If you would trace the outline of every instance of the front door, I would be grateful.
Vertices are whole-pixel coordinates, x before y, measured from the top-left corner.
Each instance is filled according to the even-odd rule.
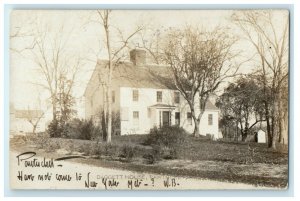
[[[162,118],[163,122],[163,126],[169,126],[170,124],[170,112],[168,111],[163,111],[163,120]]]

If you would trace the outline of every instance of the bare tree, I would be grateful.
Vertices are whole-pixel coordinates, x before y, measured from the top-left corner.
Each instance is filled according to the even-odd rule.
[[[282,92],[287,90],[288,68],[288,39],[289,23],[288,12],[278,11],[237,11],[232,15],[232,19],[244,33],[246,38],[255,49],[257,56],[258,65],[260,69],[257,73],[259,77],[258,81],[263,85],[264,91],[264,96],[265,114],[267,126],[268,140],[268,146],[271,147],[276,148],[276,142],[282,133],[287,133],[286,126],[282,125],[285,121],[287,109],[287,101],[286,96],[283,100]],[[276,19],[273,15],[274,12],[281,12],[281,18],[276,15]],[[286,109],[284,109],[284,104]]]
[[[24,116],[28,122],[32,125],[32,133],[35,134],[37,128],[41,120],[44,116],[45,115],[45,111],[41,110],[41,98],[39,93],[37,100],[37,106],[36,108],[38,109],[33,110],[28,106],[26,111],[25,112]]]
[[[146,50],[148,54],[154,63],[158,65],[163,64],[164,64],[164,54],[163,50],[161,46],[162,41],[164,37],[163,35],[167,32],[166,31],[163,27],[164,26],[156,27],[151,27],[149,26],[139,33],[139,37],[140,39],[138,44],[137,42],[137,47],[141,48]]]
[[[29,107],[28,108],[25,112],[25,117],[27,121],[31,124],[33,128],[32,133],[35,134],[37,127],[44,115],[44,112],[39,110],[30,110]]]
[[[65,75],[63,74],[61,74],[59,78],[58,91],[57,97],[60,121],[63,125],[72,118],[72,116],[76,114],[76,110],[73,109],[73,107],[75,103],[75,99],[71,93],[72,88],[73,84],[75,78],[67,79]],[[76,74],[72,75],[75,76],[75,75]]]
[[[107,106],[103,108],[107,108],[107,116],[104,118],[107,119],[107,136],[106,140],[109,144],[111,142],[112,126],[112,89],[111,91],[112,83],[112,77],[114,68],[124,59],[125,55],[124,50],[127,48],[130,41],[133,37],[143,29],[143,26],[139,26],[131,33],[125,38],[123,32],[117,27],[113,25],[111,21],[112,11],[110,10],[97,10],[97,13],[101,20],[99,21],[103,28],[105,33],[105,41],[108,58],[108,62],[105,67],[107,71],[107,79],[105,79],[104,83],[106,91],[105,96],[106,94]],[[115,44],[112,45],[113,41],[113,38],[111,34],[112,29],[118,33],[119,45]]]
[[[75,82],[76,76],[79,70],[81,63],[81,58],[77,55],[70,55],[66,49],[67,44],[70,37],[71,31],[67,30],[66,29],[63,24],[56,29],[50,31],[48,27],[41,24],[36,24],[32,32],[31,37],[33,45],[32,48],[28,49],[31,54],[30,58],[33,60],[37,67],[37,69],[41,76],[40,82],[33,83],[41,87],[49,92],[52,108],[53,120],[56,121],[60,110],[58,110],[67,99],[62,99],[60,88],[61,90],[63,86],[64,95],[70,97]]]
[[[9,38],[10,36],[10,41],[11,41],[21,38],[31,37],[31,36],[28,32],[22,31],[22,27],[14,27],[11,32]],[[29,48],[31,48],[31,46],[27,47],[22,47],[24,48],[20,49],[10,46],[10,48],[11,52],[20,53],[25,50]]]
[[[22,54],[23,51],[30,49],[32,49],[34,44],[30,42],[24,46],[20,47],[21,46],[16,45],[16,42],[18,45],[19,41],[19,40],[25,41],[33,36],[30,29],[30,26],[26,26],[28,25],[32,25],[35,19],[29,18],[27,20],[26,18],[27,24],[22,24],[22,22],[15,22],[15,25],[11,27],[10,32],[9,39],[10,37],[10,49],[11,53],[15,53]],[[15,11],[11,13],[13,15],[17,14],[15,12],[17,11]]]
[[[199,136],[199,126],[202,116],[205,111],[206,105],[210,95],[217,90],[217,89],[224,80],[235,75],[239,67],[233,64],[233,59],[238,55],[232,52],[232,47],[236,40],[223,31],[219,27],[212,31],[204,31],[206,30],[191,27],[187,27],[183,30],[173,30],[172,28],[167,36],[168,40],[164,49],[166,63],[170,66],[175,82],[176,87],[186,100],[190,108],[192,117],[195,124],[194,135]]]

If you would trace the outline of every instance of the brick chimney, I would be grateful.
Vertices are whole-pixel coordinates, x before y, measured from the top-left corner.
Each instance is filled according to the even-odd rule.
[[[134,49],[130,51],[130,60],[134,65],[138,66],[142,66],[146,64],[146,51],[141,49]]]

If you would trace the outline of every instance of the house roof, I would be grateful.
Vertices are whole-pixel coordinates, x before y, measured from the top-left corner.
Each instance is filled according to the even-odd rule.
[[[122,87],[149,88],[166,89],[176,89],[171,77],[170,70],[167,66],[151,65],[137,66],[130,62],[122,62],[114,68],[113,72],[112,79],[113,84],[116,84]],[[107,69],[103,68],[103,66],[107,65],[109,61],[103,60],[99,60],[94,73],[98,73],[102,76],[107,76]]]
[[[219,108],[214,105],[210,100],[208,100],[205,107],[206,110],[219,110]]]
[[[116,85],[120,87],[146,88],[163,89],[171,89],[176,90],[176,85],[175,87],[174,81],[172,77],[171,71],[168,66],[156,65],[148,65],[148,64],[141,66],[137,66],[130,62],[120,62],[120,64],[115,66],[113,72],[112,79],[113,85]],[[99,79],[97,78],[103,79],[107,78],[108,70],[107,66],[108,64],[108,60],[98,60],[97,64],[93,73],[92,77],[88,83],[95,81],[92,79]],[[220,110],[215,105],[208,101],[206,105],[206,109],[211,110]],[[86,87],[85,96],[88,89]]]

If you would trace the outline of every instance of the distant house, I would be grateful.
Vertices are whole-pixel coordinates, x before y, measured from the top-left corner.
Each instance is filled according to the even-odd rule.
[[[116,112],[120,111],[120,124],[119,129],[121,135],[138,134],[145,134],[149,133],[150,129],[154,127],[161,127],[167,125],[179,125],[192,134],[194,127],[194,123],[192,119],[189,107],[187,103],[175,86],[167,66],[150,65],[146,63],[146,51],[134,49],[130,53],[130,62],[124,62],[116,65],[113,72],[112,87],[112,110]],[[99,117],[99,112],[105,103],[103,86],[105,87],[103,80],[107,78],[107,67],[108,61],[99,60],[85,90],[85,115],[87,119],[91,118],[97,122]],[[219,117],[219,110],[211,101],[207,101],[206,110],[201,120],[200,131],[201,136],[209,134],[215,138],[219,138],[219,129],[218,125]]]
[[[35,123],[37,119],[41,117],[37,126],[36,131],[37,132],[44,132],[45,130],[45,119],[43,115],[43,111],[39,110],[29,110],[31,109],[25,110],[19,110],[14,108],[13,104],[11,104],[10,107],[10,132],[12,135],[17,134],[21,134],[30,133],[33,131],[33,127],[28,120],[32,119]]]

